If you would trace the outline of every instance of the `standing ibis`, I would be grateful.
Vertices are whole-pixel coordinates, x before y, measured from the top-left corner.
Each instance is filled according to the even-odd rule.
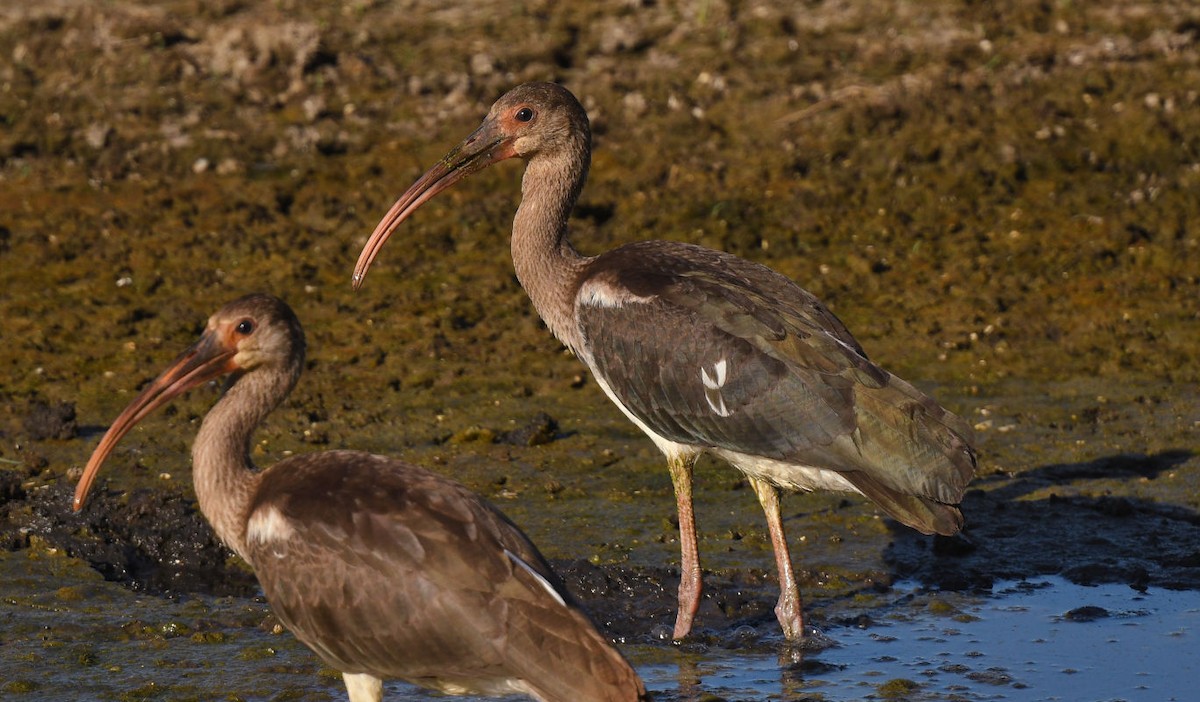
[[[254,428],[289,394],[301,374],[305,349],[303,330],[291,309],[281,299],[252,294],[229,303],[209,319],[205,333],[123,411],[97,446],[78,483],[73,507],[81,509],[100,468],[119,440],[147,414],[193,386],[228,374],[226,389],[203,421],[193,447],[193,476],[200,508],[222,541],[252,566],[273,611],[289,630],[330,666],[342,672],[351,702],[380,702],[383,678],[396,678],[446,693],[496,695],[519,693],[547,702],[632,702],[646,694],[638,676],[574,602],[531,541],[497,509],[456,482],[399,460],[353,451],[332,451],[292,457],[256,472],[248,457]]]
[[[481,126],[422,176],[393,205],[365,244],[352,279],[357,288],[386,240],[409,215],[436,194],[489,165],[517,156],[525,161],[521,200],[512,227],[511,252],[517,276],[549,330],[586,364],[605,393],[665,453],[677,497],[681,550],[681,577],[675,639],[690,632],[702,586],[692,503],[692,468],[705,450],[730,462],[747,476],[764,510],[775,553],[781,592],[775,612],[789,641],[803,637],[802,609],[780,515],[780,491],[821,489],[862,493],[899,521],[922,532],[950,535],[962,528],[959,504],[976,465],[967,424],[917,389],[873,363],[840,320],[814,296],[771,269],[722,252],[676,242],[643,240],[594,257],[580,255],[568,240],[568,218],[585,181],[590,161],[590,126],[584,109],[569,91],[551,83],[519,85],[495,102]]]

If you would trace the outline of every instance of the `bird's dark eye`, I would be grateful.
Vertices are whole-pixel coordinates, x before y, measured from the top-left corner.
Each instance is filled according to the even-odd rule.
[[[245,336],[252,334],[255,329],[255,325],[253,321],[249,319],[244,319],[238,323],[235,329],[238,334]]]
[[[530,122],[534,118],[535,114],[533,109],[528,107],[523,107],[515,113],[515,119],[521,122]]]

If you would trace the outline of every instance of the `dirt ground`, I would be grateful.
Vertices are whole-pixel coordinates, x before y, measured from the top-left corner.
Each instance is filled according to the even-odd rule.
[[[68,495],[98,436],[141,386],[184,348],[220,303],[256,289],[286,297],[306,325],[311,357],[301,386],[261,431],[255,457],[263,466],[292,452],[349,447],[402,456],[447,473],[498,502],[547,551],[612,632],[636,636],[645,617],[670,622],[677,558],[670,484],[661,458],[542,326],[515,280],[506,247],[520,167],[496,167],[430,203],[391,240],[362,292],[351,292],[350,273],[361,244],[397,194],[478,123],[495,97],[524,80],[558,80],[581,97],[594,123],[592,175],[573,218],[574,242],[587,254],[644,238],[678,239],[727,250],[774,266],[828,302],[878,362],[927,389],[977,427],[980,474],[963,507],[969,526],[955,539],[922,538],[882,519],[867,502],[838,496],[792,497],[784,504],[806,595],[846,597],[908,577],[946,588],[988,587],[995,579],[1059,572],[1074,580],[1200,589],[1200,10],[1192,2],[656,2],[552,3],[192,0],[158,2],[60,0],[0,7],[0,542],[8,549],[60,546],[112,578],[155,592],[251,592],[253,577],[218,544],[194,508],[187,448],[215,390],[197,390],[126,438],[108,465],[94,505],[73,516]],[[722,631],[770,619],[774,585],[765,529],[744,481],[724,465],[703,465],[698,510],[710,591],[699,625]]]

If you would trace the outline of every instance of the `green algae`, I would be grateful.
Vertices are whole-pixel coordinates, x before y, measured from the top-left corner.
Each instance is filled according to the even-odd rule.
[[[7,693],[18,694],[32,693],[39,689],[39,685],[35,681],[29,680],[11,680],[4,683],[3,688]]]
[[[877,691],[880,696],[885,699],[909,699],[920,690],[920,685],[916,682],[908,679],[900,678],[889,680],[889,681],[878,686]]]
[[[226,642],[227,638],[225,632],[215,631],[204,631],[191,634],[191,641],[195,643],[206,644],[220,644]]]
[[[266,646],[256,646],[243,649],[238,655],[238,659],[246,661],[258,661],[273,658],[277,653],[274,648]]]

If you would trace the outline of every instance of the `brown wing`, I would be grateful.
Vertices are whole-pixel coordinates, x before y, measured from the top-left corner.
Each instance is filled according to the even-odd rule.
[[[959,502],[974,470],[974,455],[969,445],[970,430],[963,421],[908,384],[871,362],[843,324],[812,295],[770,269],[720,252],[666,241],[631,244],[599,257],[581,281],[578,314],[592,366],[626,408],[661,437],[683,444],[720,448],[780,461],[835,470],[900,520],[922,531],[953,532],[962,524],[958,510],[944,506]],[[606,294],[586,294],[600,285]]]
[[[642,692],[641,683],[626,662],[595,629],[527,538],[496,509],[457,483],[403,462],[356,452],[329,452],[290,459],[266,472],[254,504],[247,537],[251,559],[272,609],[292,632],[328,664],[344,672],[364,672],[383,678],[397,678],[437,689],[490,694],[513,692],[512,681],[522,681],[529,691],[550,699],[633,700]]]

